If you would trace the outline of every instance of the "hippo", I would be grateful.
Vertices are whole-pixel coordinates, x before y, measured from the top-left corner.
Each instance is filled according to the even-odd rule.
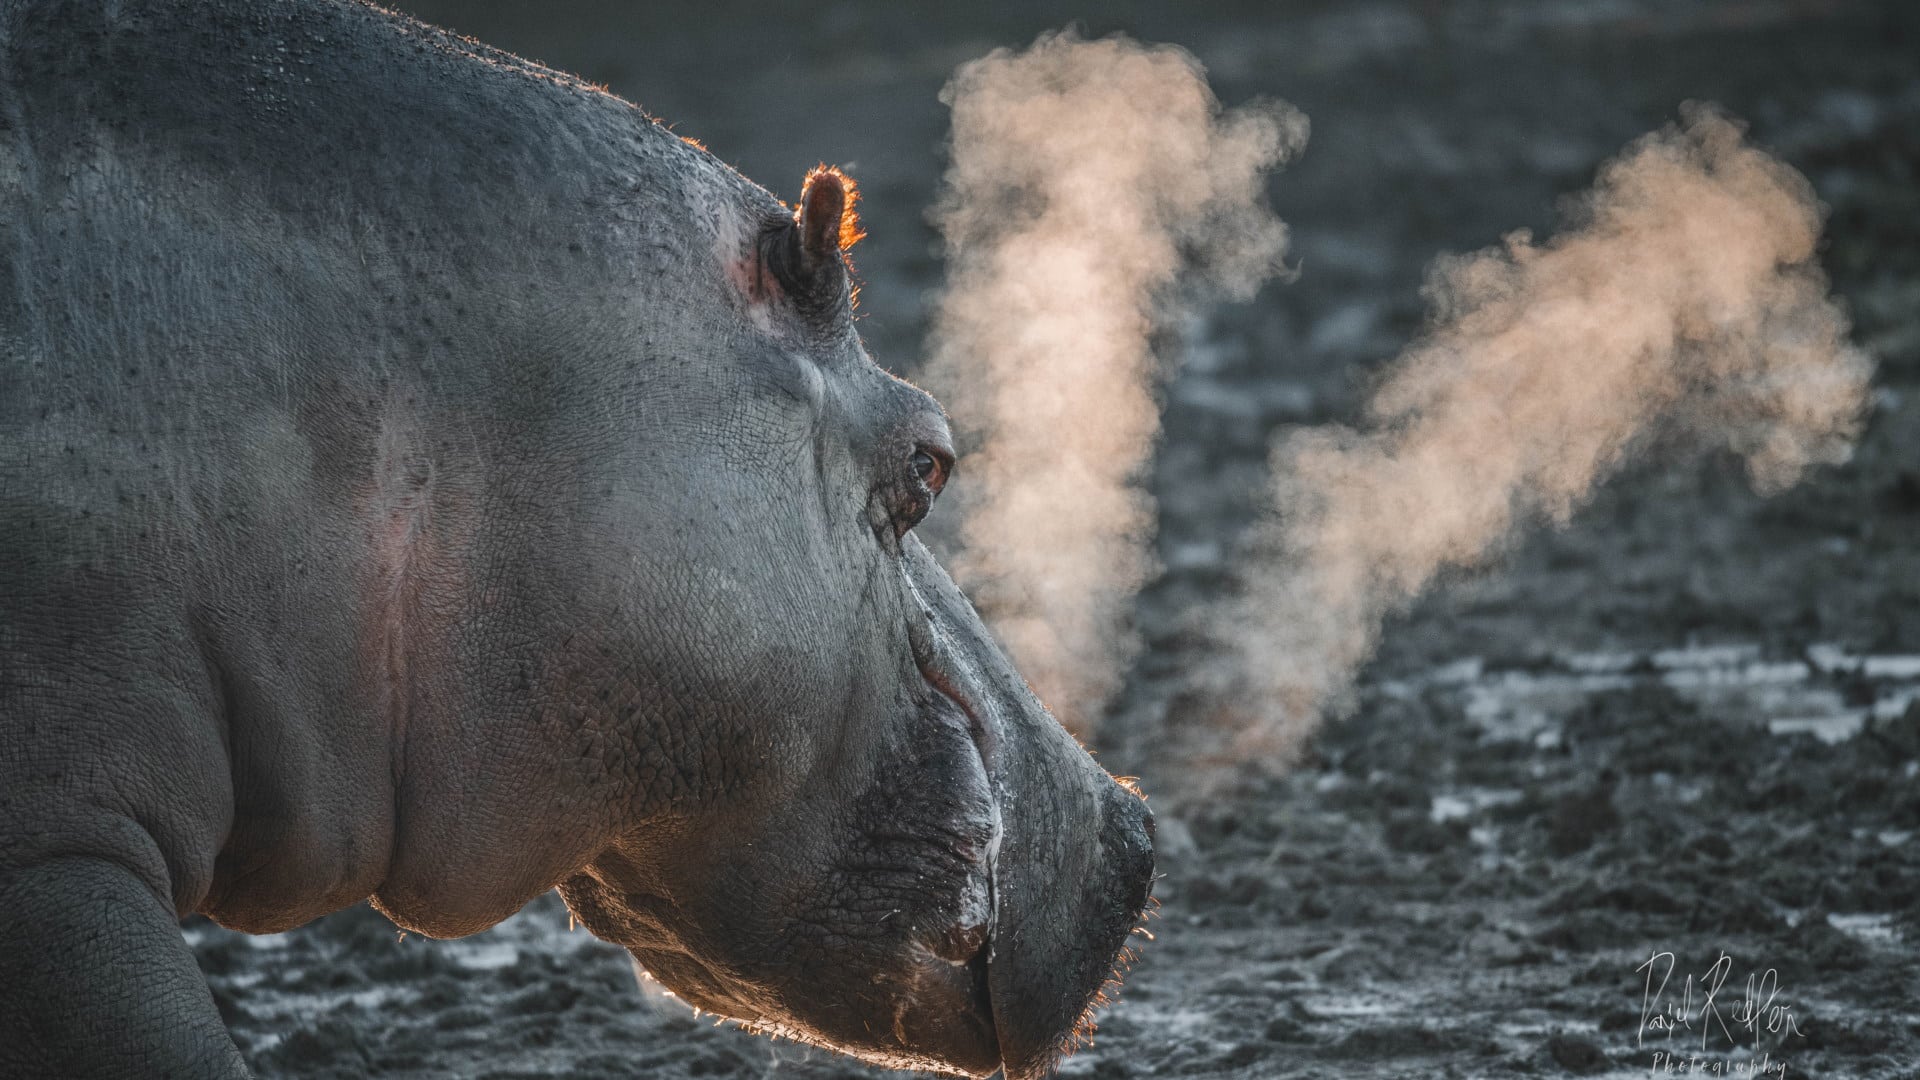
[[[442,938],[483,931],[555,888],[579,922],[693,1007],[888,1067],[1023,1079],[1049,1074],[1109,988],[1150,897],[1152,819],[1136,790],[1106,773],[1044,709],[914,531],[953,476],[955,450],[939,405],[871,360],[854,326],[847,247],[859,234],[850,179],[816,168],[792,208],[616,96],[552,70],[352,0],[10,0],[0,7],[0,920],[0,1076],[238,1077],[248,1072],[180,933],[194,912],[246,933],[277,933],[365,899],[405,931]]]

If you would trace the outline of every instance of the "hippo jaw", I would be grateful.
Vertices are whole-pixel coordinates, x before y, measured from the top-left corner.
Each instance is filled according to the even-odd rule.
[[[734,1020],[744,1030],[822,1047],[888,1067],[923,1072],[984,1077],[1001,1070],[1003,1054],[990,998],[991,900],[981,909],[980,924],[967,919],[950,928],[934,928],[920,940],[907,941],[898,964],[872,974],[873,983],[887,987],[889,999],[885,1011],[866,1020],[869,1038],[854,1037],[744,1000],[709,969],[690,976],[687,957],[663,954],[643,944],[631,949],[637,976],[663,984],[697,1010]],[[990,894],[989,877],[984,874],[975,883],[977,896]]]
[[[685,948],[685,937],[664,948],[610,928],[587,885],[578,878],[562,887],[570,906],[595,933],[627,944],[640,976],[656,980],[697,1010],[736,1020],[745,1029],[835,1050],[888,1068],[982,1077],[1004,1070],[1008,1080],[1040,1080],[1091,1031],[1091,1016],[1117,984],[1128,937],[1147,906],[1152,864],[1137,828],[1144,819],[1122,807],[1106,830],[1101,846],[1065,855],[1082,870],[1114,848],[1130,850],[1135,858],[1125,881],[1087,887],[1086,877],[1071,870],[1055,876],[1044,862],[1024,865],[1022,872],[1041,871],[1043,880],[1014,884],[998,859],[988,858],[989,871],[967,883],[985,914],[922,930],[901,943],[891,961],[859,975],[880,992],[875,999],[825,998],[808,988],[768,987],[763,972],[731,971]],[[1100,925],[1082,929],[1081,918],[1061,915],[1090,901],[1100,906]],[[851,1025],[838,1022],[837,1012],[856,1003],[867,1006]],[[643,920],[662,932],[673,918],[661,904],[658,918]],[[1030,910],[1011,909],[1002,897],[1030,898]]]
[[[860,834],[842,838],[816,867],[789,875],[730,876],[708,890],[666,886],[650,864],[676,865],[713,844],[696,835],[685,848],[643,842],[606,854],[560,889],[587,929],[630,950],[637,968],[695,1008],[738,1021],[742,1027],[846,1053],[887,1067],[976,1077],[1004,1070],[1008,1080],[1044,1078],[1090,1028],[1089,1017],[1113,989],[1129,936],[1148,904],[1152,873],[1151,820],[1142,801],[1103,772],[1019,684],[995,684],[991,665],[967,654],[965,634],[943,625],[932,635],[941,645],[921,666],[930,690],[913,725],[942,737],[884,774],[868,791]],[[761,911],[726,910],[718,897],[757,895]],[[783,838],[755,836],[751,849],[777,849]],[[903,796],[903,790],[941,795],[925,802]],[[930,596],[936,623],[945,598]]]

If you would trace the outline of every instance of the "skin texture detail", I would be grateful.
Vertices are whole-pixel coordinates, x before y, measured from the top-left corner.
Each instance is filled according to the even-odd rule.
[[[855,333],[842,246],[856,237],[849,180],[817,170],[792,209],[625,103],[560,74],[354,2],[0,3],[0,677],[0,1075],[241,1076],[246,1072],[177,929],[195,911],[246,932],[277,932],[367,898],[405,929],[445,937],[486,929],[556,886],[581,921],[695,1006],[892,1066],[1040,1076],[1069,1041],[1148,899],[1151,818],[1047,715],[912,530],[949,480],[953,451],[939,405],[875,365]]]

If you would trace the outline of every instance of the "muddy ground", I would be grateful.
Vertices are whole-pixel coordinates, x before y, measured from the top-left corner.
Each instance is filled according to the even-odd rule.
[[[788,198],[814,161],[842,161],[863,182],[870,238],[859,250],[866,335],[874,354],[911,376],[941,263],[925,218],[942,167],[940,86],[956,63],[1066,22],[1186,45],[1206,63],[1223,100],[1282,96],[1312,117],[1309,151],[1273,184],[1274,204],[1293,226],[1301,276],[1201,326],[1169,396],[1166,442],[1155,473],[1166,574],[1138,605],[1148,651],[1097,741],[1107,765],[1142,777],[1162,820],[1161,918],[1121,1001],[1065,1073],[1093,1077],[1423,1077],[1649,1075],[1662,1051],[1697,1075],[1920,1077],[1920,1070],[1920,358],[1920,8],[1909,3],[1609,1],[1121,4],[1101,16],[1056,5],[737,4],[497,3],[415,0],[408,10],[612,86]],[[1227,585],[1233,539],[1254,512],[1267,436],[1279,425],[1350,417],[1371,370],[1420,327],[1420,273],[1437,252],[1486,246],[1512,227],[1549,228],[1557,198],[1586,186],[1596,163],[1694,98],[1721,102],[1809,177],[1833,208],[1826,262],[1879,363],[1875,412],[1855,460],[1770,501],[1748,493],[1732,460],[1648,463],[1613,481],[1564,531],[1533,536],[1484,570],[1450,581],[1390,627],[1351,716],[1325,727],[1292,772],[1202,798],[1168,764],[1196,707],[1183,677],[1208,656],[1182,619]],[[274,938],[245,938],[197,921],[186,929],[247,1056],[265,1076],[843,1077],[879,1075],[825,1054],[716,1027],[638,989],[624,954],[569,928],[551,895],[495,931],[455,943],[405,938],[363,906]],[[1693,1024],[1672,1034],[1643,1024],[1644,963],[1666,951],[1677,963],[1664,998]],[[1699,1018],[1702,981],[1723,952],[1730,959],[1714,1022]],[[1743,1026],[1739,999],[1774,970],[1757,1024]]]

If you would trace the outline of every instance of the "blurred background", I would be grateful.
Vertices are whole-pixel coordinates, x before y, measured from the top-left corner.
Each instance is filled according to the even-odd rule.
[[[789,201],[815,162],[837,163],[860,181],[867,238],[856,250],[864,337],[880,363],[913,378],[943,272],[939,236],[927,219],[945,166],[942,86],[960,63],[1063,26],[1182,45],[1200,59],[1224,104],[1277,96],[1311,117],[1309,146],[1270,185],[1300,275],[1178,332],[1185,365],[1167,390],[1166,431],[1154,469],[1163,575],[1140,597],[1136,618],[1147,647],[1094,747],[1113,771],[1139,775],[1160,813],[1163,917],[1121,1001],[1068,1075],[1141,1077],[1645,1075],[1656,1041],[1638,1039],[1644,960],[1672,949],[1682,977],[1730,953],[1735,985],[1772,966],[1798,1031],[1709,1047],[1719,1060],[1831,1077],[1911,1077],[1920,1066],[1920,705],[1920,169],[1920,6],[1904,0],[1397,0],[1075,5],[1054,2],[949,4],[402,0],[400,10],[609,87]],[[1228,588],[1233,544],[1259,507],[1269,436],[1284,425],[1351,418],[1376,369],[1421,329],[1423,273],[1437,254],[1483,248],[1517,227],[1550,233],[1560,201],[1590,185],[1596,166],[1692,100],[1715,101],[1751,125],[1751,138],[1806,174],[1831,211],[1822,259],[1878,366],[1873,412],[1854,460],[1769,501],[1749,493],[1735,459],[1630,468],[1561,530],[1534,534],[1483,570],[1455,575],[1388,628],[1352,716],[1328,726],[1289,774],[1200,798],[1164,766],[1192,698],[1182,676],[1209,657],[1181,617]],[[550,896],[498,930],[459,943],[394,942],[393,928],[364,907],[255,943],[198,923],[188,929],[243,1047],[266,1076],[872,1076],[829,1055],[694,1023],[679,1005],[642,996],[621,953],[566,930],[564,909]]]

